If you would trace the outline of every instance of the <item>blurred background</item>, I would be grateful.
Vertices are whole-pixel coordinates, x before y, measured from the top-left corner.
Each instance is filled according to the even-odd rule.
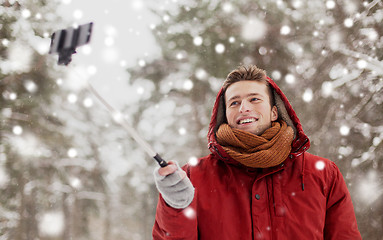
[[[227,74],[240,64],[255,64],[266,70],[286,94],[298,115],[312,144],[310,152],[333,160],[341,170],[352,196],[358,223],[363,239],[383,240],[383,26],[383,0],[267,0],[222,1],[214,0],[134,0],[130,1],[116,0],[105,1],[79,0],[1,0],[0,13],[0,239],[103,239],[150,240],[158,194],[151,175],[156,163],[144,153],[86,87],[88,81],[112,105],[121,110],[124,119],[133,125],[166,160],[175,159],[183,164],[208,154],[206,135],[215,96]],[[90,22],[95,22],[90,44],[78,48],[70,66],[57,66],[57,56],[48,55],[51,34],[60,29]]]

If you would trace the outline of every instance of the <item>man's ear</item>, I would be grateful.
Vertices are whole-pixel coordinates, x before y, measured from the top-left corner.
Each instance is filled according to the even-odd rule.
[[[273,106],[271,112],[271,121],[276,121],[278,118],[278,110],[276,106]]]

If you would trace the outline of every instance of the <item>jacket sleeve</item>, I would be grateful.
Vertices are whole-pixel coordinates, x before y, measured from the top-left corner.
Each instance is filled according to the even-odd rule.
[[[358,228],[353,206],[350,195],[345,182],[341,173],[336,165],[332,161],[331,172],[332,172],[328,180],[328,192],[327,201],[326,216],[324,234],[324,240],[336,240],[351,239],[355,240],[362,239]]]
[[[156,211],[155,221],[153,229],[152,234],[154,240],[171,240],[175,239],[196,240],[198,239],[197,218],[196,209],[197,211],[197,189],[195,189],[195,193],[194,198],[192,202],[189,206],[184,209],[177,209],[173,208],[166,203],[160,193]],[[184,165],[183,169],[187,172],[188,177],[190,178],[190,172]]]

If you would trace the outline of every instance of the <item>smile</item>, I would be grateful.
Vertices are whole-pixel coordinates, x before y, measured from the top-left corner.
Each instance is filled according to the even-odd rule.
[[[251,123],[256,121],[259,119],[253,118],[244,118],[246,119],[241,119],[236,123],[240,125],[242,124]]]

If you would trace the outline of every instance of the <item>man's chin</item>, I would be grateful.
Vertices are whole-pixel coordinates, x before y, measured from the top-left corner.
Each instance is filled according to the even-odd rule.
[[[251,133],[255,135],[258,135],[259,136],[263,134],[269,127],[255,126],[249,127],[251,126],[247,127],[237,128],[238,129]]]
[[[237,127],[236,128],[236,129],[251,133],[257,135],[258,135],[259,131],[260,130],[256,128],[258,127],[250,126],[239,126]]]

